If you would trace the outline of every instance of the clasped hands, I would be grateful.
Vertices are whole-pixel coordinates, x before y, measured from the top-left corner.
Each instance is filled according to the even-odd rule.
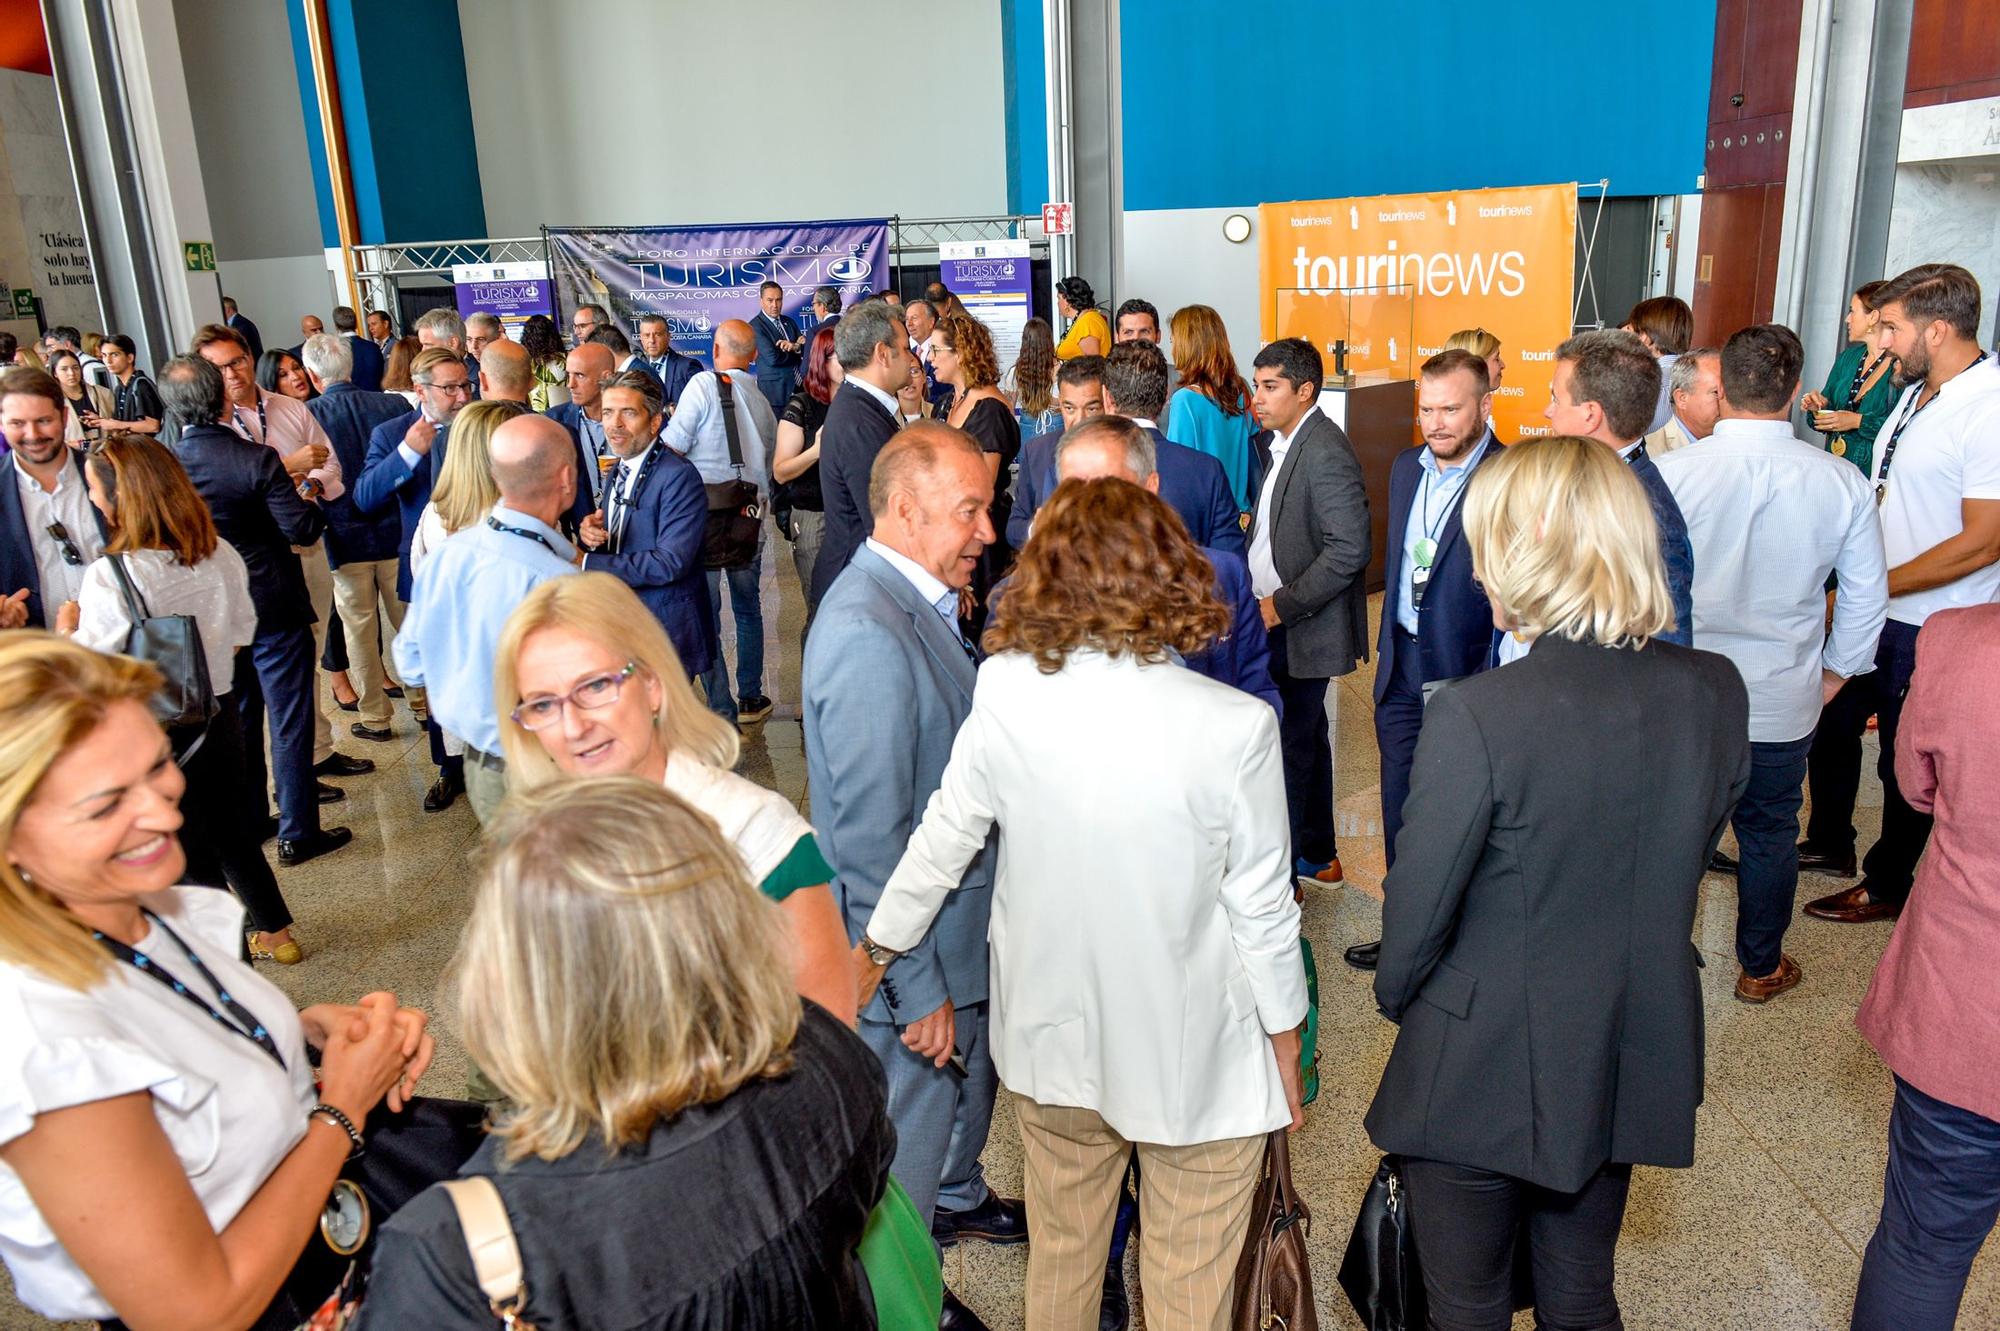
[[[343,1108],[360,1108],[362,1117],[375,1103],[384,1101],[392,1112],[400,1111],[410,1100],[434,1056],[434,1038],[428,1033],[426,1013],[398,1005],[395,994],[381,990],[362,997],[357,1004],[316,1004],[299,1011],[306,1042],[323,1054],[321,1066],[323,1097]],[[343,1105],[336,1095],[347,1097],[351,1103]]]

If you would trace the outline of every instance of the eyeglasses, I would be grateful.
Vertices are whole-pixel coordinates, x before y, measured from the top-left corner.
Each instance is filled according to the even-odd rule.
[[[66,564],[79,567],[85,565],[87,561],[62,522],[52,522],[46,529],[48,535],[58,544],[62,558]]]
[[[452,383],[424,383],[424,387],[435,390],[448,395],[470,395],[471,385],[469,379]]]
[[[565,694],[548,695],[524,700],[510,713],[511,719],[524,730],[536,732],[554,725],[561,719],[565,704],[584,710],[595,710],[615,704],[621,695],[623,685],[639,670],[637,663],[628,661],[622,670],[585,679]]]

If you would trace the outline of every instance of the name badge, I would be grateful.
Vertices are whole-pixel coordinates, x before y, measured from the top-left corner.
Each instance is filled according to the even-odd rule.
[[[1420,564],[1413,567],[1411,581],[1411,602],[1413,610],[1421,610],[1426,590],[1432,571],[1430,567]]]

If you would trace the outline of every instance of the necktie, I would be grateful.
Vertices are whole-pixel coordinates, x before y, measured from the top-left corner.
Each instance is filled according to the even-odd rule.
[[[959,626],[958,613],[959,597],[957,592],[948,590],[933,603],[933,607],[970,659],[974,654],[972,644],[964,638]]]
[[[618,552],[622,539],[622,532],[630,509],[627,493],[628,465],[621,460],[613,473],[610,492],[607,496],[607,530],[609,538],[607,543],[612,553]]]

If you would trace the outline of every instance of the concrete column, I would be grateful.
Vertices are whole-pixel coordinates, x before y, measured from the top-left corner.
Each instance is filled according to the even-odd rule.
[[[1808,0],[1802,17],[1798,72],[1773,318],[1800,333],[1806,352],[1804,380],[1808,388],[1819,385],[1847,341],[1841,321],[1853,288],[1884,274],[1911,31],[1911,0]]]
[[[42,0],[44,21],[106,331],[124,332],[136,339],[141,364],[156,365],[183,347],[196,325],[221,318],[219,285],[213,272],[189,272],[184,261],[183,242],[213,240],[203,186],[171,0]]]
[[[1069,198],[1075,203],[1076,232],[1063,243],[1052,243],[1052,272],[1056,280],[1075,272],[1089,281],[1100,303],[1115,307],[1114,281],[1122,266],[1122,95],[1119,53],[1119,0],[1046,0],[1045,17],[1050,148],[1049,188],[1052,198]]]

